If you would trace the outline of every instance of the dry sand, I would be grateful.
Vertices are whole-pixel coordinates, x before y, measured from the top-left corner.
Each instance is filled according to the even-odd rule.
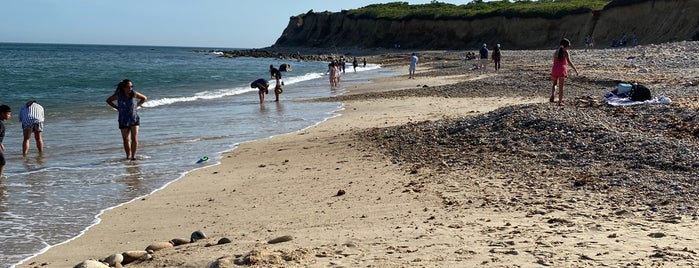
[[[404,163],[389,155],[381,145],[363,139],[361,133],[375,129],[483,115],[502,107],[531,103],[547,106],[549,83],[547,76],[549,51],[505,51],[503,69],[499,73],[472,71],[460,58],[461,52],[422,52],[416,80],[402,76],[377,80],[371,84],[350,88],[347,96],[331,99],[345,103],[339,116],[305,130],[258,141],[241,144],[237,149],[224,155],[220,165],[194,171],[152,195],[105,212],[99,223],[74,240],[53,248],[17,267],[71,267],[86,259],[99,259],[124,251],[143,250],[150,244],[178,238],[189,240],[191,232],[200,230],[207,235],[207,239],[154,252],[151,259],[130,263],[124,267],[236,267],[240,265],[271,267],[540,267],[640,266],[690,267],[699,265],[697,220],[689,213],[650,215],[637,207],[623,204],[591,205],[591,201],[607,199],[604,192],[583,190],[556,184],[534,184],[521,196],[509,176],[521,170],[466,169],[445,164],[442,169],[419,163]],[[680,43],[661,49],[653,46],[632,50],[574,52],[581,76],[571,79],[570,105],[559,109],[577,109],[580,103],[571,100],[581,96],[599,96],[618,79],[626,77],[649,84],[660,93],[672,96],[675,106],[692,108],[697,96],[697,75],[697,42],[689,42],[694,47],[681,67],[655,60],[650,68],[646,62],[633,62],[643,66],[624,66],[626,56],[648,53],[663,59],[688,43]],[[274,244],[267,241],[285,236],[294,237],[289,241]],[[216,245],[220,238],[229,238],[232,243]],[[424,156],[437,159],[443,156]]]

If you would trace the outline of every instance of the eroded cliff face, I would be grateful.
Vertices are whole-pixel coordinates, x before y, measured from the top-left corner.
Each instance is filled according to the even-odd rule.
[[[499,43],[507,49],[537,49],[555,47],[563,36],[572,40],[574,47],[582,47],[586,36],[591,34],[599,47],[608,46],[612,40],[620,38],[625,32],[629,38],[635,35],[640,44],[699,39],[699,0],[650,0],[642,3],[608,8],[601,11],[566,16],[560,19],[495,17],[470,20],[402,20],[360,19],[351,18],[343,13],[310,13],[300,17],[292,17],[288,25],[273,47],[310,47],[325,48],[342,47],[365,48],[391,48],[397,45],[405,49],[462,49],[479,47],[483,42],[492,45]]]

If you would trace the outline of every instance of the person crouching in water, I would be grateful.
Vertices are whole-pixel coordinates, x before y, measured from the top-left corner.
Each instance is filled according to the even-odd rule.
[[[565,81],[565,79],[568,75],[567,69],[567,65],[571,65],[577,76],[578,72],[570,59],[570,56],[568,52],[568,48],[570,47],[570,41],[565,38],[561,40],[560,45],[556,52],[554,54],[553,60],[553,64],[551,74],[553,82],[549,101],[554,103],[554,96],[556,88],[558,87],[559,93],[558,106],[564,106],[563,97],[563,92]]]
[[[257,88],[259,97],[260,103],[264,103],[265,94],[267,94],[269,85],[268,81],[262,78],[259,78],[251,83],[251,88]]]
[[[43,141],[42,136],[44,120],[44,110],[42,106],[34,100],[31,100],[21,107],[19,115],[19,120],[21,123],[23,131],[23,141],[22,150],[23,156],[27,156],[29,148],[31,135],[33,132],[39,154],[43,153]]]

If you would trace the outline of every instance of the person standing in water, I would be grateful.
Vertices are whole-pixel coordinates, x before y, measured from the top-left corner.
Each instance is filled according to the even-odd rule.
[[[4,150],[5,150],[3,142],[5,135],[6,128],[3,121],[7,120],[11,118],[11,108],[7,105],[2,104],[4,105],[0,105],[0,180],[2,177],[2,173],[4,169],[6,162],[4,155]]]
[[[126,154],[126,158],[132,160],[136,160],[136,152],[138,148],[138,137],[140,121],[140,118],[137,112],[138,107],[142,106],[147,100],[147,96],[133,90],[133,84],[131,80],[125,79],[119,82],[113,95],[110,96],[106,101],[110,106],[118,111],[118,126],[121,131],[124,150]],[[115,105],[114,101],[118,101]]]

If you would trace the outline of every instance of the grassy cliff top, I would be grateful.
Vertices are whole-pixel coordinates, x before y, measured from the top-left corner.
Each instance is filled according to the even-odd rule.
[[[475,0],[470,3],[462,5],[456,5],[437,1],[427,4],[411,5],[407,2],[394,2],[382,4],[373,4],[358,9],[344,10],[342,12],[353,18],[378,19],[402,20],[417,19],[471,19],[497,16],[514,17],[528,17],[559,18],[565,15],[583,13],[602,9],[612,0],[541,0],[537,1],[525,0],[517,0],[513,2],[506,0],[487,2],[480,0]],[[306,14],[313,13],[312,9]]]

